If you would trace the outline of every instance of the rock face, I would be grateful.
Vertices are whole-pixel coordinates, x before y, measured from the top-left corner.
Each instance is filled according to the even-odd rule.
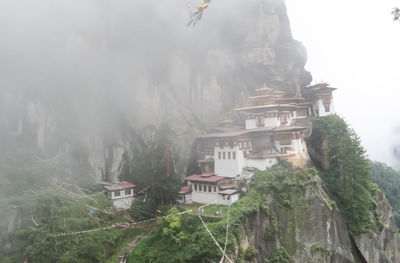
[[[389,202],[381,191],[377,191],[375,198],[377,204],[376,213],[376,220],[380,220],[382,224],[382,229],[371,234],[363,234],[358,238],[356,238],[356,243],[361,253],[367,262],[377,262],[381,263],[388,262],[400,262],[400,240],[398,230],[394,223],[392,215],[392,208],[389,203]]]
[[[319,179],[316,184],[307,186],[303,195],[298,195],[291,208],[282,206],[277,198],[269,195],[269,204],[270,210],[268,215],[262,212],[255,213],[247,219],[241,235],[243,238],[239,246],[244,251],[253,248],[257,249],[257,255],[245,262],[262,262],[266,259],[271,258],[278,249],[284,247],[290,258],[290,262],[302,263],[307,262],[333,262],[338,263],[357,262],[380,263],[388,262],[392,263],[399,262],[399,240],[398,229],[394,226],[391,214],[391,208],[388,201],[380,191],[377,192],[377,215],[382,218],[383,228],[376,232],[369,234],[364,234],[354,240],[348,230],[345,222],[336,207],[323,188]]]
[[[193,138],[202,132],[207,125],[213,125],[229,111],[243,104],[248,95],[264,84],[295,94],[298,89],[311,81],[310,74],[304,70],[307,56],[304,46],[292,38],[284,0],[234,0],[227,3],[212,3],[198,26],[194,28],[184,28],[188,16],[181,0],[164,2],[153,0],[141,3],[115,3],[110,6],[99,5],[93,2],[82,8],[82,13],[72,15],[85,23],[60,24],[62,30],[52,32],[51,28],[37,27],[43,43],[51,35],[58,49],[49,49],[45,45],[27,46],[20,44],[18,48],[30,50],[36,63],[15,57],[16,61],[27,62],[16,69],[5,65],[0,85],[1,97],[9,102],[0,105],[3,109],[0,122],[5,138],[12,138],[16,134],[24,134],[26,144],[35,146],[54,155],[69,149],[87,152],[85,163],[90,163],[92,175],[116,181],[117,171],[124,152],[132,150],[132,138],[140,127],[168,123],[181,156],[188,156]],[[60,22],[67,11],[50,6],[52,15],[60,15],[51,24]],[[2,147],[4,154],[13,147],[11,142],[7,147]],[[187,161],[185,157],[179,166],[184,167]],[[48,72],[48,77],[42,78],[42,72]],[[11,37],[10,43],[21,41]],[[98,25],[105,29],[99,33]]]
[[[327,195],[318,179],[317,183],[306,187],[304,194],[296,197],[297,200],[292,204],[292,208],[288,208],[281,205],[279,201],[273,196],[269,196],[270,214],[258,213],[248,218],[246,226],[243,230],[242,236],[245,237],[240,245],[241,249],[245,251],[250,247],[257,249],[259,254],[248,262],[264,262],[264,259],[270,258],[278,248],[284,247],[290,257],[290,262],[302,263],[307,262],[335,262],[339,263],[354,262],[358,262],[359,258],[343,219],[337,211],[334,204]]]

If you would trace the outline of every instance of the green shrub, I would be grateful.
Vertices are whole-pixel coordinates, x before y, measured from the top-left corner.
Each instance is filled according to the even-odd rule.
[[[244,258],[247,260],[251,260],[259,254],[259,251],[253,247],[249,247],[245,252],[244,254]]]

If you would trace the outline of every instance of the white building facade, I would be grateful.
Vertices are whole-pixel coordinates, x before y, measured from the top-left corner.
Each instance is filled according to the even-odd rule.
[[[328,84],[318,84],[302,90],[303,97],[286,97],[283,91],[275,91],[266,87],[257,90],[259,95],[249,98],[250,105],[234,110],[245,115],[244,128],[238,127],[224,127],[220,132],[210,133],[197,139],[198,145],[199,165],[207,163],[207,168],[204,172],[215,172],[218,176],[240,178],[245,168],[255,168],[264,170],[278,163],[279,159],[285,159],[298,166],[304,166],[309,159],[304,138],[307,128],[294,124],[299,120],[310,116],[323,117],[334,113],[332,92],[335,88],[328,87]],[[225,125],[233,122],[224,121]]]
[[[130,208],[133,201],[134,201],[134,197],[136,185],[132,184],[128,182],[120,182],[112,185],[106,186],[105,187],[105,188],[107,192],[107,196],[112,200],[114,207],[118,208],[119,209],[128,209]]]
[[[186,183],[187,181],[187,186],[182,187],[180,192],[180,196],[185,195],[185,200],[191,200],[184,203],[214,204],[219,205],[226,205],[230,203],[236,202],[239,198],[239,191],[237,188],[236,184],[233,183],[231,178],[227,178],[222,176],[218,176],[214,174],[206,174],[196,175],[196,174],[185,178]]]

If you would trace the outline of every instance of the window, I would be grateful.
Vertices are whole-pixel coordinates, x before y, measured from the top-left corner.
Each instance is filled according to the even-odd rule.
[[[208,192],[211,192],[213,190],[211,188],[213,187],[209,186],[208,187]]]
[[[203,191],[206,192],[207,192],[207,186],[205,185],[203,185]]]
[[[231,152],[228,152],[228,159],[231,159]]]
[[[223,159],[226,159],[226,154],[227,153],[223,152]]]
[[[194,184],[194,190],[197,191],[197,184]]]
[[[126,189],[125,192],[126,195],[131,195],[132,193],[132,189]]]
[[[232,159],[236,159],[236,152],[232,152]]]
[[[243,151],[243,154],[244,158],[247,158],[247,151]]]
[[[214,186],[214,192],[217,192],[217,188],[218,187]]]
[[[325,112],[330,112],[330,104],[326,104],[324,105],[325,109]]]
[[[116,197],[121,195],[120,191],[119,190],[114,192],[114,196]]]
[[[229,197],[228,195],[227,200],[230,200],[230,196]]]
[[[261,127],[264,126],[264,117],[262,116],[257,116],[256,121],[256,123],[257,127]]]
[[[218,159],[221,159],[221,152],[218,152]]]

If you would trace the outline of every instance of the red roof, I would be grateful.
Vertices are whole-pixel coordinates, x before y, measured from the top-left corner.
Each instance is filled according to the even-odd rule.
[[[237,188],[237,185],[235,184],[230,184],[226,185],[222,185],[218,187],[223,190],[229,189],[232,189]]]
[[[183,179],[189,181],[203,182],[207,182],[214,183],[219,181],[225,178],[225,177],[214,175],[216,174],[203,174],[201,175],[196,174],[189,176]]]
[[[118,190],[134,188],[137,186],[131,183],[127,182],[123,181],[125,182],[122,182],[116,183],[110,186],[105,186],[105,189],[110,190],[108,191]]]
[[[187,186],[182,186],[179,192],[179,194],[183,195],[191,193],[192,191],[191,187]]]

